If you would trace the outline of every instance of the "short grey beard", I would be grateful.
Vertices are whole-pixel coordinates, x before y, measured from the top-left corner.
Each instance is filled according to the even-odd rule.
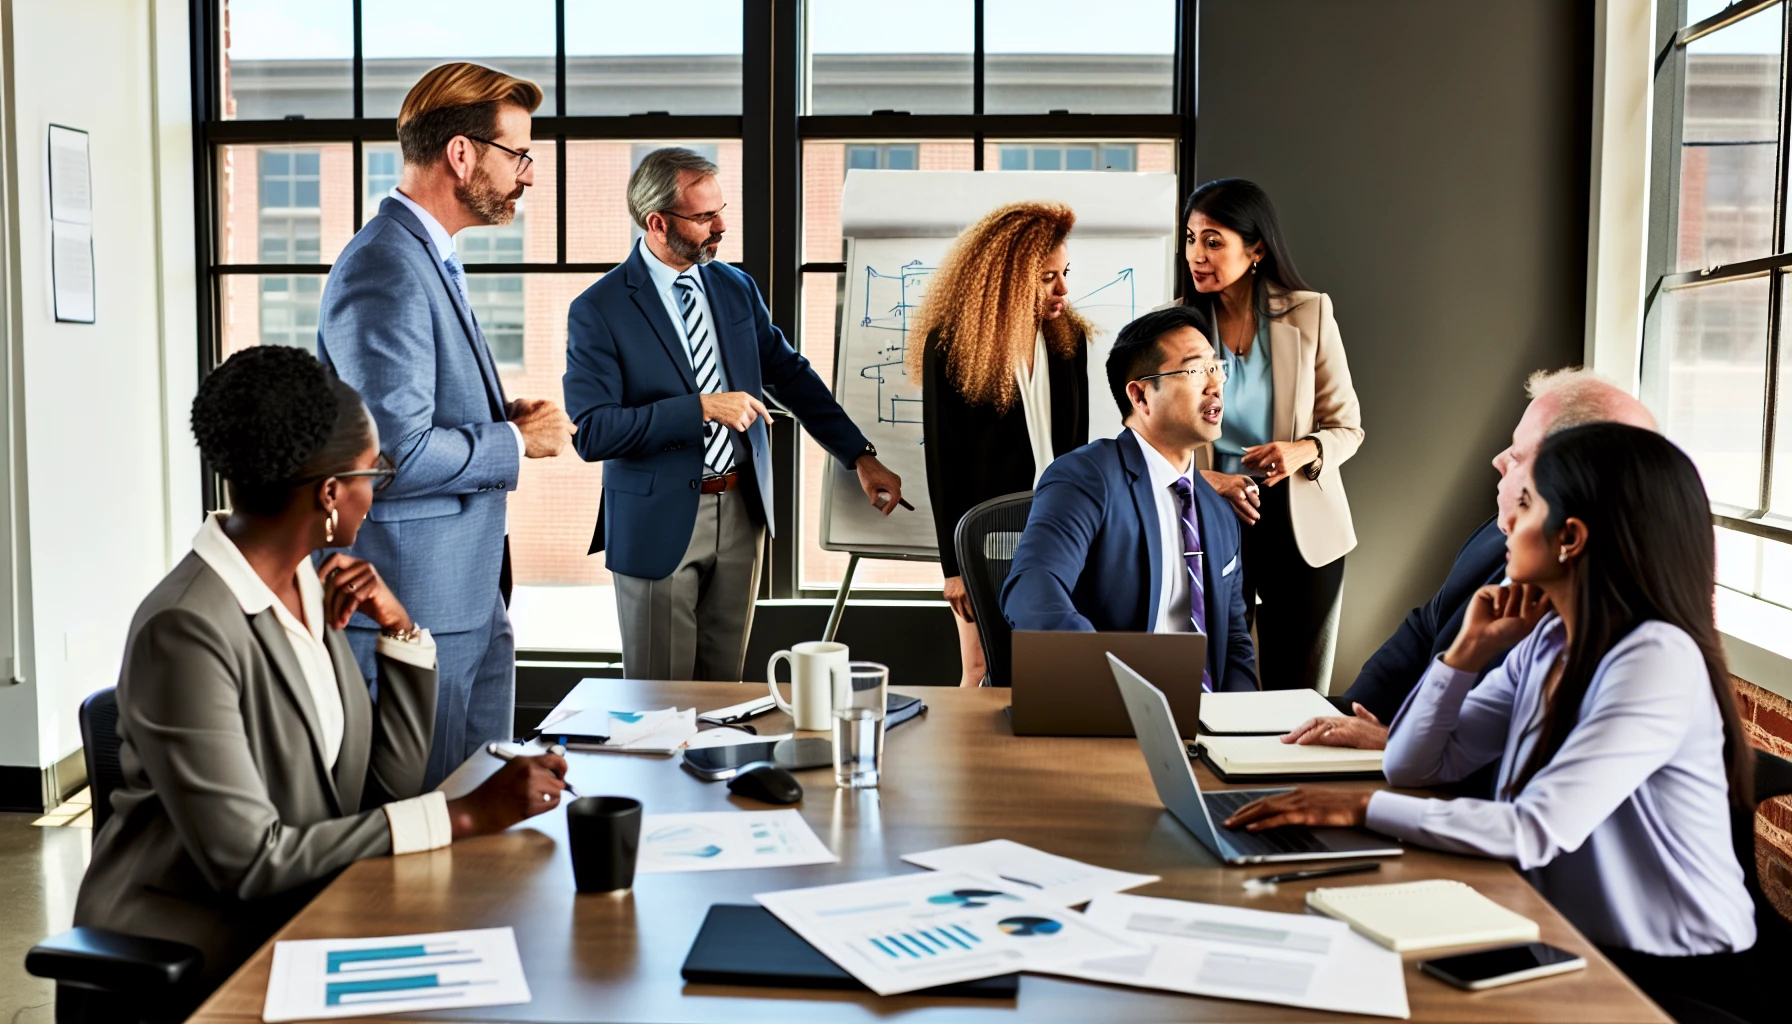
[[[668,230],[665,236],[667,249],[679,259],[699,266],[707,264],[713,260],[715,254],[706,244],[692,243],[677,233]]]

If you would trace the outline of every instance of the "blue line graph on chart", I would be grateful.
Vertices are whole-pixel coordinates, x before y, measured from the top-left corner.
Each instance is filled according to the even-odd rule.
[[[917,395],[898,393],[898,388],[907,383],[905,368],[909,315],[919,307],[925,292],[925,280],[936,269],[917,259],[902,265],[895,273],[887,273],[867,264],[861,327],[891,333],[889,340],[877,346],[871,356],[876,361],[860,367],[859,376],[877,385],[877,418],[880,423],[921,425],[923,400]],[[1095,309],[1115,309],[1123,311],[1122,324],[1137,316],[1136,282],[1133,267],[1119,269],[1111,279],[1069,302],[1073,309],[1090,316]]]

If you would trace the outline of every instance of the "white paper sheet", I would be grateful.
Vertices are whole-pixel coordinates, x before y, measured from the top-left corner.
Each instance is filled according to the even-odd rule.
[[[514,1005],[531,1002],[531,994],[521,966],[512,927],[373,938],[284,941],[276,943],[262,1019],[268,1022],[374,1015],[447,1008]]]
[[[551,714],[541,727],[542,736],[550,738],[563,734],[610,736],[609,742],[600,744],[570,744],[574,749],[589,752],[635,753],[667,755],[678,752],[697,734],[696,709],[667,709],[642,712],[623,712],[606,709],[577,710],[556,719]]]
[[[1313,717],[1336,716],[1340,713],[1328,700],[1311,689],[1213,693],[1202,695],[1199,707],[1201,731],[1214,734],[1275,734],[1286,733]]]
[[[1146,951],[1059,964],[1042,971],[1069,977],[1202,995],[1344,1012],[1403,1018],[1410,1016],[1400,956],[1355,933],[1340,922],[1309,915],[1276,913],[1217,905],[1123,895],[1104,895],[1092,900],[1085,913],[1091,923],[1152,947]]]
[[[838,857],[825,846],[795,808],[756,812],[704,812],[644,815],[637,864],[638,873],[664,873],[777,867],[838,862]]]
[[[1145,953],[1144,945],[1116,937],[1076,913],[1023,898],[1020,889],[965,872],[933,872],[756,895],[755,899],[840,967],[881,996],[990,977],[1061,963]]]
[[[934,870],[960,870],[993,877],[1021,887],[1030,899],[1056,906],[1069,907],[1085,903],[1098,895],[1122,891],[1159,880],[1159,876],[1136,874],[1112,870],[1052,854],[1006,839],[988,841],[902,855],[905,862]]]

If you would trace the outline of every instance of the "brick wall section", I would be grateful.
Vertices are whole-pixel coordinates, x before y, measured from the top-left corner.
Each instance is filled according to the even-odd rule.
[[[1792,798],[1782,797],[1763,804],[1757,817],[1757,862],[1763,889],[1781,914],[1792,918]],[[1732,679],[1740,715],[1750,739],[1757,748],[1792,759],[1792,701],[1740,679]]]

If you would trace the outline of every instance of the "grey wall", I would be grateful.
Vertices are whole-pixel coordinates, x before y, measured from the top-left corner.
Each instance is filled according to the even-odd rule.
[[[1332,295],[1362,410],[1367,442],[1343,471],[1360,543],[1349,559],[1334,691],[1341,691],[1408,609],[1435,591],[1466,534],[1494,511],[1492,459],[1523,409],[1522,381],[1531,370],[1577,362],[1584,348],[1593,4],[1560,0],[1204,0],[1200,5],[1198,178],[1240,176],[1259,181],[1275,199],[1297,264],[1313,286]]]

